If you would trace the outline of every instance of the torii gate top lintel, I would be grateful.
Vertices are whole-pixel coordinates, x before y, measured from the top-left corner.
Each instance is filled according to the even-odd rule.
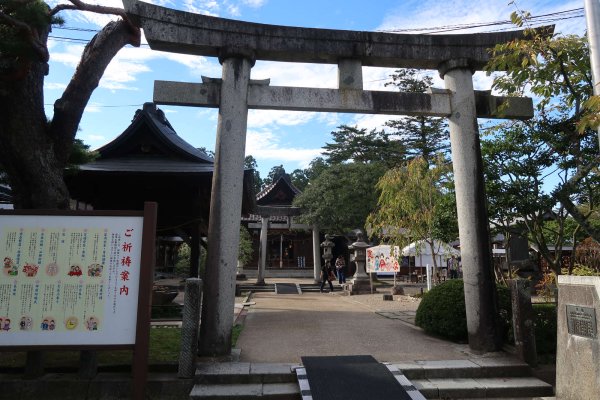
[[[180,53],[219,57],[224,50],[238,49],[250,54],[257,60],[292,62],[338,64],[340,60],[349,59],[359,60],[363,66],[402,68],[437,69],[444,61],[457,59],[467,59],[472,70],[481,70],[490,58],[489,49],[498,44],[524,37],[523,30],[489,33],[430,35],[396,34],[390,33],[307,28],[262,24],[226,19],[170,9],[135,0],[123,0],[126,13],[143,29],[151,49]],[[552,32],[553,27],[545,27],[543,31]]]

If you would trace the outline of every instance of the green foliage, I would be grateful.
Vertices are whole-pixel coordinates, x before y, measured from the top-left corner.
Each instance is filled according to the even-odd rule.
[[[453,279],[436,286],[423,296],[416,313],[415,324],[425,330],[425,332],[447,338],[454,341],[463,342],[468,339],[467,329],[463,282],[463,280]]]
[[[244,167],[246,169],[253,169],[253,187],[254,193],[260,192],[262,185],[262,180],[261,180],[256,159],[251,155],[245,156]]]
[[[344,234],[356,228],[364,228],[366,219],[369,214],[376,206],[377,196],[375,185],[386,169],[379,163],[366,164],[354,163],[333,165],[323,169],[319,174],[294,201],[294,205],[303,208],[303,215],[301,220],[305,223],[318,224],[320,228],[333,234]]]
[[[48,5],[43,1],[35,0],[26,2],[20,1],[4,1],[0,2],[0,12],[11,18],[27,25],[34,31],[44,32],[53,23],[58,23],[63,22],[57,19],[55,21],[50,15]],[[31,38],[21,30],[15,27],[4,24],[0,22],[0,59],[24,58],[30,60],[36,59],[36,52],[32,46]]]
[[[459,279],[453,279],[436,286],[423,296],[416,313],[415,324],[425,330],[425,332],[459,342],[464,342],[468,340],[465,303],[464,296],[464,281]],[[512,318],[510,296],[510,290],[504,286],[497,287],[499,309],[498,326],[505,340],[507,340]]]
[[[242,225],[240,228],[240,240],[238,254],[238,260],[244,265],[245,265],[252,260],[253,253],[252,238],[247,228]]]
[[[383,238],[388,242],[401,248],[415,240],[428,240],[440,238],[434,227],[441,227],[440,217],[452,219],[451,201],[444,199],[443,180],[448,168],[439,157],[438,164],[430,167],[429,163],[422,157],[417,157],[401,166],[388,170],[378,182],[376,187],[380,194],[377,203],[377,209],[369,215],[368,222],[372,234]],[[445,207],[440,206],[446,202]]]
[[[521,95],[531,92],[536,98],[537,113],[531,121],[502,123],[491,128],[486,139],[482,144],[486,174],[486,189],[490,203],[490,220],[499,226],[505,235],[510,234],[515,220],[524,221],[520,229],[526,229],[530,239],[539,248],[541,256],[559,273],[560,251],[553,254],[548,250],[550,245],[560,250],[567,240],[578,241],[577,230],[569,227],[565,208],[571,214],[579,227],[590,235],[597,235],[586,224],[594,211],[598,209],[600,190],[597,165],[599,156],[597,132],[590,127],[596,125],[600,108],[600,100],[592,98],[593,92],[588,43],[586,37],[573,35],[554,35],[538,30],[526,29],[527,39],[512,41],[495,47],[486,70],[490,73],[499,70],[507,72],[495,76],[493,88],[506,95]],[[526,26],[530,15],[526,12],[512,14],[512,21],[519,26]],[[548,175],[553,175],[556,186],[550,190],[544,190],[543,182],[549,182]],[[547,217],[552,214],[556,223],[548,223]]]
[[[278,165],[272,167],[267,176],[262,182],[263,188],[267,186],[268,185],[275,183],[280,177],[286,175],[286,173],[285,169],[282,165]]]
[[[405,150],[403,144],[397,140],[391,140],[389,134],[382,130],[378,131],[374,129],[369,132],[364,128],[352,127],[346,125],[338,126],[338,131],[331,132],[333,139],[333,143],[327,143],[323,148],[329,164],[337,164],[346,162],[365,163],[380,162],[388,167],[393,167],[405,159]]]
[[[407,116],[397,120],[391,120],[386,122],[386,126],[393,129],[391,136],[402,143],[405,148],[405,153],[407,158],[423,157],[429,163],[434,163],[440,154],[446,159],[449,154],[450,143],[446,120],[442,118],[419,116]],[[422,71],[413,69],[398,69],[391,75],[392,81],[385,84],[388,86],[395,86],[400,92],[419,93],[423,93],[432,86],[433,78],[429,75],[424,75]]]
[[[571,275],[578,276],[600,276],[600,271],[597,269],[587,266],[588,265],[575,264],[575,265],[572,271]],[[564,268],[561,270],[562,274],[567,275],[568,273],[568,268]]]
[[[533,308],[535,316],[535,327],[536,349],[538,355],[556,355],[557,327],[557,309],[555,304],[533,304]]]
[[[232,329],[232,347],[236,347],[235,346],[237,343],[237,341],[243,329],[243,325],[239,324],[235,324]]]

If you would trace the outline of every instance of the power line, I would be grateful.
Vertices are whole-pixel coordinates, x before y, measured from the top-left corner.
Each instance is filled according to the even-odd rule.
[[[488,32],[494,32],[515,29],[511,20],[498,20],[478,23],[458,24],[446,25],[422,28],[399,28],[379,30],[379,32],[397,33],[418,32],[422,32],[429,34],[454,31],[496,26],[510,25],[510,27],[491,30]],[[541,25],[564,20],[584,17],[584,7],[538,15],[527,18],[527,22]],[[54,29],[96,33],[100,30],[63,26],[58,26]],[[57,36],[50,36],[51,38],[61,41],[88,42],[84,39],[80,39]],[[141,45],[148,46],[146,43]]]
[[[117,105],[102,105],[88,104],[87,106],[91,107],[106,108],[115,108],[134,107],[141,107],[144,105],[142,104],[137,104]],[[54,103],[45,103],[44,106],[54,106]]]
[[[469,29],[492,26],[513,25],[511,20],[502,20],[498,21],[491,21],[478,23],[458,24],[440,26],[423,28],[398,28],[381,30],[381,32],[397,33],[416,32],[435,33]],[[527,20],[528,22],[538,24],[544,24],[557,21],[575,18],[580,18],[584,17],[584,8],[575,8],[577,9],[566,10],[534,16],[530,16]]]

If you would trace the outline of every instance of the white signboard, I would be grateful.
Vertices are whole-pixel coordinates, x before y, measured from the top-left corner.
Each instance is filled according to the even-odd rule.
[[[54,216],[0,215],[0,326],[0,346],[59,345],[115,345],[135,343],[142,243],[143,218],[127,216]]]

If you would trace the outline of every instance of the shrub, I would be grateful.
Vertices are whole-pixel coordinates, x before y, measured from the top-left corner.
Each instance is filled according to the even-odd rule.
[[[417,310],[415,320],[415,324],[423,329],[428,333],[438,335],[456,341],[467,341],[467,331],[463,281],[458,279],[452,279],[433,288],[427,293],[423,297]]]
[[[464,294],[464,282],[455,278],[435,287],[424,296],[417,310],[415,321],[416,325],[422,328],[428,333],[437,335],[455,341],[464,342],[468,340]],[[498,286],[499,318],[498,325],[505,341],[511,338],[509,334],[512,316],[511,310],[510,291],[506,286]]]

